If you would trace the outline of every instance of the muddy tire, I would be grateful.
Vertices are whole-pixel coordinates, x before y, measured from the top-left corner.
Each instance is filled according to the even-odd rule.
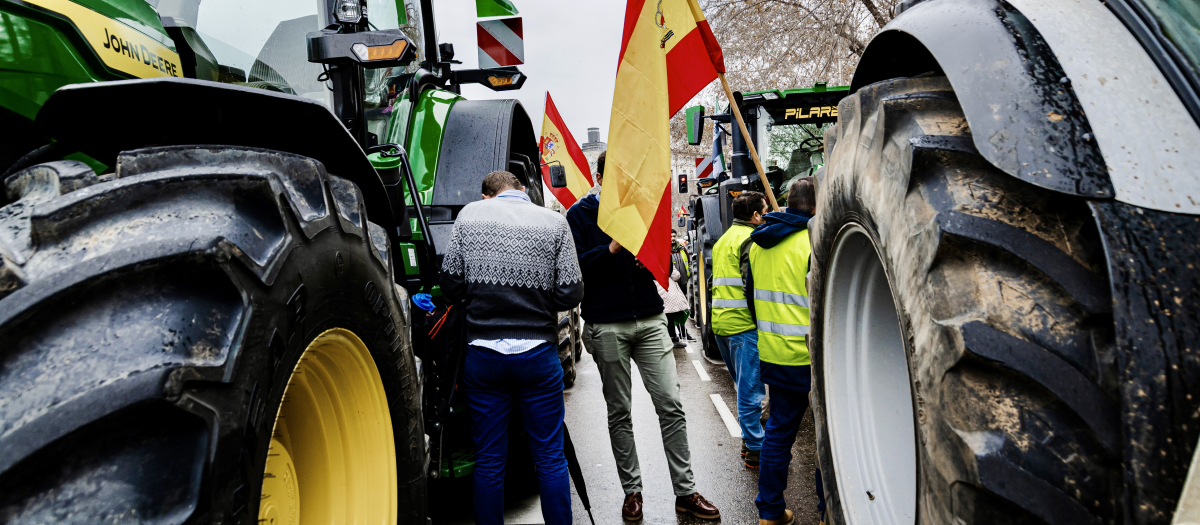
[[[839,122],[825,134],[832,155],[818,186],[818,210],[810,225],[814,247],[812,336],[813,394],[819,458],[828,504],[829,524],[1000,524],[1021,523],[1076,524],[1121,523],[1124,515],[1119,406],[1105,268],[1096,226],[1085,201],[1038,188],[996,170],[978,155],[952,88],[943,76],[890,80],[865,87],[839,103]]]
[[[10,204],[0,210],[0,518],[5,523],[82,523],[121,522],[258,523],[266,461],[288,382],[310,343],[332,330],[358,338],[364,371],[374,365],[387,405],[377,405],[394,441],[398,522],[425,524],[425,445],[404,292],[393,285],[388,241],[381,228],[368,222],[359,189],[309,158],[264,150],[207,146],[144,149],[120,154],[114,173],[99,177],[80,162],[63,161],[35,166],[5,180]]]

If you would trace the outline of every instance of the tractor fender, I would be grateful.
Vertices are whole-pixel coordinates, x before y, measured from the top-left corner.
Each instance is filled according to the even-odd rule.
[[[480,189],[483,177],[491,172],[501,170],[513,172],[528,187],[541,184],[541,180],[528,180],[528,176],[509,165],[515,153],[536,161],[539,159],[536,137],[529,117],[520,102],[514,99],[499,100],[461,100],[455,103],[447,117],[437,168],[438,179],[433,191],[432,202],[433,206],[462,206],[481,199]]]
[[[1053,52],[1027,18],[1008,4],[992,0],[931,0],[910,4],[871,41],[861,59],[851,85],[851,92],[875,82],[933,72],[945,75],[951,83],[972,132],[975,147],[988,162],[1008,174],[1035,185],[1055,191],[1091,198],[1112,198],[1114,192],[1103,157],[1080,101]]]
[[[327,107],[315,101],[298,96],[223,83],[169,77],[68,85],[58,89],[39,110],[35,123],[40,132],[109,166],[114,166],[119,152],[151,146],[184,145],[216,145],[260,148],[303,155],[321,162],[329,172],[349,180],[360,188],[370,220],[394,233],[402,210],[393,211],[383,182],[359,145]]]

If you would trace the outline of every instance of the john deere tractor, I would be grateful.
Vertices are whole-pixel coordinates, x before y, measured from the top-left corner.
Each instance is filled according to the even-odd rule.
[[[781,203],[786,201],[786,192],[792,181],[815,174],[824,162],[824,132],[837,118],[837,105],[848,93],[849,86],[831,86],[819,81],[814,87],[734,93],[735,100],[745,120],[750,139],[766,166],[766,178]],[[730,170],[696,180],[697,195],[689,203],[689,219],[686,223],[688,242],[694,248],[688,293],[706,357],[721,359],[710,324],[711,314],[712,247],[733,221],[732,200],[745,190],[764,192],[764,185],[751,159],[747,143],[727,106],[723,112],[705,117],[703,105],[687,108],[687,132],[691,145],[701,144],[705,120],[713,121],[714,140],[723,148],[723,136],[732,136]]]
[[[1200,514],[1200,470],[1195,461],[1200,428],[1200,270],[1200,9],[1195,2],[1160,0],[905,0],[896,7],[897,16],[867,46],[825,141],[827,162],[819,176],[816,217],[810,221],[813,254],[810,279],[812,382],[818,454],[832,524],[1153,524],[1194,523]]]
[[[458,86],[474,82],[499,90],[519,88],[525,79],[518,69],[453,70],[453,46],[437,43],[432,0],[0,0],[0,170],[5,192],[0,203],[0,523],[314,523],[426,523],[426,479],[469,469],[460,399],[453,398],[463,348],[460,311],[442,300],[436,286],[441,254],[457,211],[478,197],[481,177],[492,170],[508,169],[524,181],[534,203],[542,202],[537,146],[530,118],[515,100],[467,101]],[[567,315],[563,329],[568,354],[576,320]]]

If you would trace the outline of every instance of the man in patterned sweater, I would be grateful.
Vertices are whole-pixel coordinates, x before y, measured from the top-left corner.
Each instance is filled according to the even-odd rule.
[[[522,413],[540,483],[542,512],[546,524],[572,524],[568,471],[563,449],[563,373],[558,357],[558,312],[574,308],[583,298],[583,284],[571,232],[565,219],[555,212],[531,203],[518,179],[510,172],[498,171],[483,177],[482,200],[468,204],[460,211],[452,231],[441,274],[441,290],[448,300],[465,305],[468,348],[464,381],[473,421],[472,435],[475,445],[474,502],[476,524],[503,524],[503,480],[507,451],[508,416],[514,405]]]

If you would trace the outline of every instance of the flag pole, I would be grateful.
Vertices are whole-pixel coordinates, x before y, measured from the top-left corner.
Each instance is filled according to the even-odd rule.
[[[779,212],[780,210],[770,183],[765,176],[764,170],[754,144],[745,124],[739,108],[735,101],[732,91],[723,72],[718,72],[718,76],[721,82],[733,113],[736,119],[755,166],[765,189],[772,211]]]

